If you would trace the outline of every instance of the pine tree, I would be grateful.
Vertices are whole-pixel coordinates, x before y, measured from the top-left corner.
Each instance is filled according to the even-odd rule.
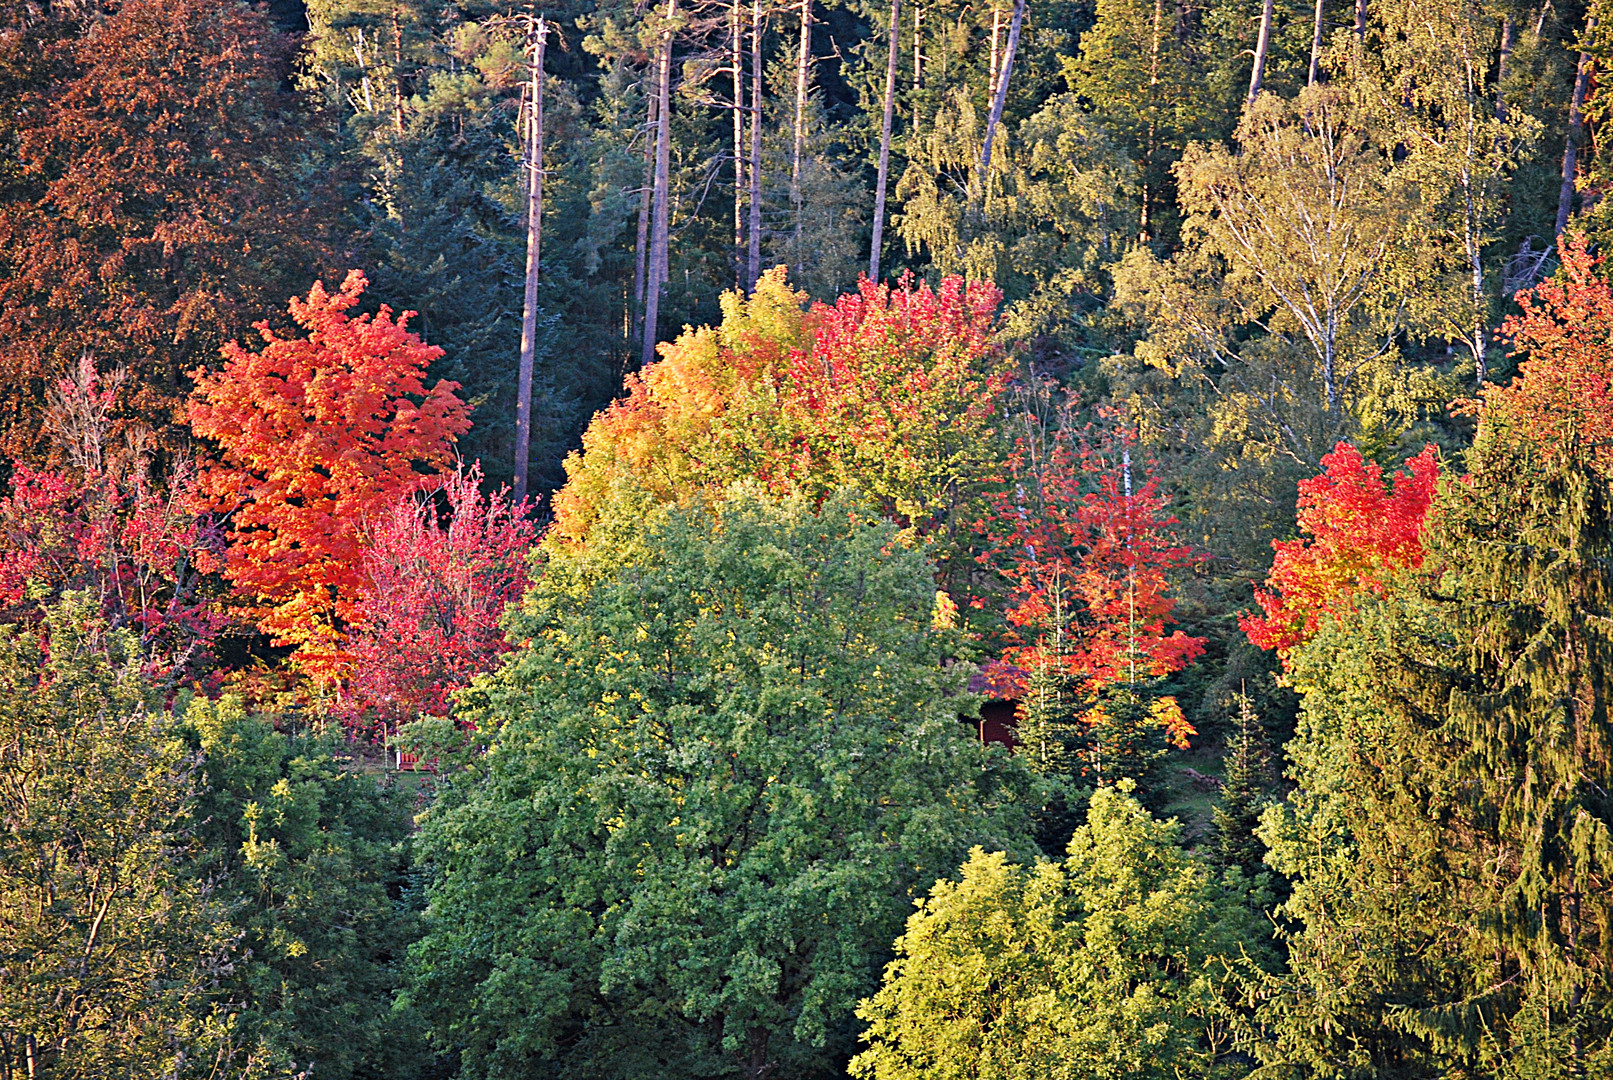
[[[1213,810],[1218,858],[1222,865],[1240,867],[1251,876],[1261,868],[1265,846],[1254,834],[1265,807],[1272,801],[1271,757],[1262,725],[1247,694],[1239,693],[1238,730],[1228,742],[1228,751],[1223,759],[1225,773],[1220,796]]]

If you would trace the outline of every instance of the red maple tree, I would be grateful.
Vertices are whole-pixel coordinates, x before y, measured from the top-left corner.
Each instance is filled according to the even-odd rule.
[[[1606,475],[1613,475],[1613,287],[1597,273],[1603,258],[1590,255],[1583,233],[1565,234],[1559,274],[1515,296],[1522,313],[1506,318],[1500,334],[1513,342],[1513,355],[1523,357],[1517,375],[1508,386],[1486,388],[1484,411],[1506,411],[1531,443],[1543,449],[1573,449]]]
[[[304,665],[316,674],[334,671],[342,638],[363,586],[363,550],[367,532],[430,474],[453,464],[453,441],[470,427],[467,407],[454,393],[459,384],[440,380],[427,390],[424,380],[428,365],[443,353],[407,329],[408,311],[395,319],[384,304],[375,316],[349,317],[368,281],[353,270],[335,295],[316,282],[305,300],[292,299],[289,312],[306,337],[281,337],[266,322],[257,325],[265,346],[254,353],[233,342],[225,348],[225,366],[216,374],[199,373],[188,413],[194,432],[217,443],[220,452],[201,474],[203,490],[230,525],[225,576],[253,603],[258,626],[278,643],[299,645]]]
[[[525,556],[536,535],[525,516],[526,506],[512,506],[504,492],[483,496],[479,465],[442,476],[429,486],[400,499],[371,527],[360,567],[362,578],[353,608],[354,629],[345,652],[349,677],[345,712],[354,726],[388,728],[423,716],[446,716],[451,695],[480,673],[491,670],[510,647],[498,623],[506,605],[518,601],[526,580]]]
[[[1345,609],[1361,591],[1380,589],[1386,576],[1394,570],[1420,568],[1425,554],[1420,533],[1436,490],[1439,468],[1436,448],[1430,445],[1406,463],[1406,471],[1386,483],[1381,466],[1364,458],[1356,447],[1342,441],[1322,459],[1323,473],[1300,483],[1297,519],[1303,537],[1273,543],[1276,555],[1265,589],[1256,588],[1254,596],[1264,615],[1240,615],[1240,626],[1253,644],[1285,654],[1315,634],[1327,616]]]
[[[1095,447],[1062,422],[1051,433],[1019,436],[1007,463],[1007,483],[992,499],[994,514],[982,523],[987,540],[979,561],[996,567],[1008,585],[1006,617],[1013,630],[1003,660],[1027,671],[1054,668],[1097,708],[1104,691],[1120,685],[1133,686],[1182,669],[1203,653],[1203,639],[1168,629],[1176,602],[1170,594],[1166,571],[1192,562],[1192,550],[1175,539],[1158,479],[1145,463],[1133,463],[1129,436],[1117,432],[1108,448]],[[1193,732],[1174,702],[1163,698],[1155,716],[1175,744],[1182,747]]]

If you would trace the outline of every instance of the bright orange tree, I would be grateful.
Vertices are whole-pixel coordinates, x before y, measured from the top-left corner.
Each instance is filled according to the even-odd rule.
[[[1514,343],[1514,355],[1523,356],[1518,375],[1508,386],[1490,388],[1484,403],[1486,411],[1505,410],[1533,445],[1542,448],[1574,448],[1574,452],[1588,454],[1589,463],[1605,475],[1613,475],[1613,287],[1596,272],[1603,259],[1589,254],[1583,234],[1566,235],[1559,275],[1515,296],[1522,313],[1507,317],[1500,333]]]
[[[296,644],[312,671],[330,665],[363,584],[362,553],[367,529],[428,474],[453,463],[453,441],[470,427],[467,406],[454,393],[459,384],[440,380],[428,390],[423,382],[429,364],[443,353],[407,329],[408,311],[395,320],[386,305],[373,317],[349,315],[368,283],[362,273],[353,270],[335,295],[316,282],[306,299],[292,299],[288,311],[307,336],[282,338],[264,322],[257,325],[265,346],[254,353],[233,342],[224,350],[225,366],[215,375],[200,372],[188,413],[194,432],[217,443],[220,454],[201,474],[202,488],[231,524],[225,575],[256,607],[257,624],[279,644]]]
[[[1386,482],[1381,468],[1348,443],[1341,442],[1322,459],[1323,473],[1300,483],[1297,522],[1305,537],[1273,543],[1276,555],[1265,589],[1256,589],[1255,597],[1264,615],[1244,614],[1239,624],[1253,644],[1285,654],[1315,634],[1325,616],[1345,609],[1361,591],[1380,589],[1386,575],[1395,570],[1420,568],[1425,554],[1420,533],[1437,488],[1438,454],[1431,444],[1406,463],[1406,471]]]
[[[641,505],[666,504],[719,491],[734,480],[751,479],[780,492],[794,490],[821,497],[838,488],[856,487],[897,523],[936,544],[943,563],[962,553],[964,508],[980,496],[1002,461],[994,431],[1009,365],[991,338],[999,293],[992,285],[947,278],[937,288],[905,282],[897,289],[864,281],[858,292],[803,310],[806,298],[789,287],[781,267],[764,275],[752,296],[725,295],[721,325],[691,330],[661,349],[663,358],[628,380],[626,396],[596,416],[584,434],[582,451],[567,460],[568,483],[554,498],[555,524],[544,543],[550,550],[583,548],[602,519],[632,519]]]

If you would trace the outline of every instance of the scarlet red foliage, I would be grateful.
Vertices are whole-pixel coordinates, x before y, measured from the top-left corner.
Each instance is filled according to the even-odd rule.
[[[0,500],[0,607],[15,617],[30,617],[38,612],[25,601],[52,598],[68,590],[89,592],[99,603],[110,627],[134,630],[140,641],[147,673],[158,678],[180,678],[191,663],[198,662],[225,622],[197,590],[202,577],[218,569],[222,540],[212,522],[194,511],[194,482],[187,469],[176,470],[161,493],[140,479],[123,486],[104,476],[82,482],[63,472],[36,470],[19,463],[14,466],[11,495]]]
[[[524,515],[525,506],[512,506],[503,491],[488,498],[481,494],[479,465],[444,476],[433,486],[399,501],[372,527],[362,562],[362,582],[354,608],[355,628],[346,652],[350,671],[348,715],[358,726],[389,726],[427,715],[446,715],[450,696],[478,674],[492,669],[510,647],[498,625],[505,606],[518,600],[525,582],[525,555],[536,534]]]
[[[1273,542],[1276,555],[1266,589],[1256,589],[1255,598],[1265,615],[1242,614],[1239,625],[1253,644],[1285,653],[1316,633],[1324,617],[1346,608],[1361,591],[1380,589],[1384,578],[1391,570],[1421,567],[1424,555],[1420,533],[1437,488],[1438,470],[1437,450],[1431,445],[1407,462],[1407,471],[1386,484],[1380,467],[1344,441],[1322,459],[1323,473],[1299,484],[1298,527],[1307,535],[1295,540]]]
[[[385,305],[374,318],[347,316],[368,282],[354,270],[334,296],[316,282],[306,300],[291,300],[290,313],[307,337],[282,339],[265,322],[257,325],[266,347],[253,353],[232,342],[225,350],[226,365],[216,376],[200,372],[189,412],[194,433],[216,441],[222,453],[202,474],[203,488],[218,510],[231,516],[226,576],[254,603],[259,627],[278,643],[302,645],[304,663],[317,673],[330,670],[364,584],[363,550],[366,533],[421,483],[424,475],[451,464],[453,440],[469,428],[466,405],[454,394],[457,384],[440,380],[427,391],[423,381],[429,363],[443,353],[406,329],[409,311],[395,321]]]
[[[1006,614],[1018,637],[1004,658],[1026,670],[1052,666],[1074,679],[1084,696],[1094,697],[1109,687],[1152,679],[1184,668],[1203,652],[1203,639],[1167,630],[1177,601],[1169,595],[1166,570],[1192,562],[1192,550],[1176,541],[1157,478],[1145,468],[1135,484],[1129,446],[1122,435],[1118,455],[1101,453],[1063,427],[1044,443],[1021,437],[1008,461],[1009,485],[993,498],[995,516],[984,523],[991,547],[980,561],[994,563],[1009,583],[1010,599]],[[1184,746],[1192,730],[1172,701],[1157,714],[1174,743]]]
[[[1560,274],[1515,297],[1522,314],[1507,317],[1500,332],[1514,342],[1514,354],[1523,356],[1517,377],[1506,387],[1490,388],[1485,399],[1486,410],[1504,410],[1521,428],[1520,434],[1539,448],[1571,449],[1604,473],[1613,476],[1613,287],[1596,272],[1603,259],[1588,253],[1584,234],[1565,235]]]
[[[898,289],[863,281],[858,292],[802,312],[804,297],[791,291],[780,268],[763,276],[752,298],[725,297],[722,326],[690,331],[662,349],[663,359],[628,380],[626,395],[596,417],[583,437],[583,453],[567,460],[568,484],[556,495],[553,543],[582,543],[625,482],[654,501],[669,503],[743,479],[756,479],[778,490],[800,490],[817,495],[852,485],[874,499],[892,518],[928,536],[942,529],[965,500],[964,488],[995,471],[991,426],[1008,367],[992,340],[993,316],[1001,295],[993,285],[949,277],[936,289],[906,281]]]

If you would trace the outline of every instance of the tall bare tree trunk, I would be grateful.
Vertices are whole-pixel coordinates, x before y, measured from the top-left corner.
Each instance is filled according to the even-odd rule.
[[[749,187],[750,192],[746,287],[747,291],[753,290],[760,275],[762,142],[761,138],[763,74],[762,55],[762,39],[764,31],[761,0],[752,0],[752,64]]]
[[[391,20],[394,52],[393,65],[393,110],[394,128],[397,135],[402,136],[404,129],[404,104],[401,17],[398,8],[393,7]]]
[[[792,152],[791,199],[794,222],[794,238],[797,262],[796,271],[800,271],[800,243],[802,232],[802,203],[801,174],[805,145],[805,127],[811,56],[812,15],[811,0],[801,0],[800,48],[798,57],[794,125],[794,140]]]
[[[889,31],[889,44],[880,146],[877,175],[868,278],[877,283],[879,278],[888,177],[888,172],[899,50],[900,0],[891,0]]]
[[[990,62],[989,97],[994,99],[999,75],[999,44],[1001,17],[1001,8],[994,5],[993,10],[992,33],[990,51]]]
[[[1514,46],[1515,28],[1511,14],[1503,16],[1501,30],[1496,82],[1496,101],[1495,114],[1497,119],[1504,122],[1507,118],[1507,109],[1504,96],[1504,83],[1507,76],[1509,63]]]
[[[732,14],[733,118],[734,193],[733,210],[734,244],[733,262],[736,287],[744,290],[746,261],[744,219],[746,179],[744,137],[744,55],[742,22],[743,0],[733,0]]]
[[[1320,55],[1322,49],[1324,30],[1324,0],[1315,0],[1313,36],[1307,86],[1313,86],[1318,82]]]
[[[1559,240],[1571,216],[1577,173],[1577,150],[1583,127],[1583,111],[1591,69],[1591,58],[1587,52],[1581,52],[1578,59],[1577,72],[1570,104],[1563,160],[1561,185],[1554,234]],[[1596,17],[1587,15],[1585,37],[1588,41],[1596,25]]]
[[[676,0],[668,0],[658,67],[655,167],[653,182],[653,213],[641,359],[641,365],[649,365],[656,357],[660,297],[664,287],[668,255],[669,230],[670,114],[670,91]]]
[[[987,199],[994,137],[1003,112],[1021,31],[1026,0],[1015,0],[1013,12],[1003,58],[1002,71],[990,106],[979,166],[979,196],[983,205]]]
[[[1264,68],[1266,63],[1273,20],[1273,0],[1265,0],[1258,35],[1251,75],[1251,79],[1247,103],[1252,104],[1258,96],[1262,85]]]
[[[527,497],[531,446],[531,414],[537,309],[537,288],[541,274],[541,233],[543,206],[543,68],[548,27],[544,18],[540,17],[529,26],[529,45],[532,50],[530,77],[527,144],[524,156],[527,182],[527,247],[522,328],[518,374],[513,499],[518,504]]]
[[[654,189],[655,139],[647,139],[645,146],[645,160],[637,219],[632,317],[633,321],[630,343],[642,340],[649,226]],[[646,133],[657,129],[658,94],[650,94],[647,98]]]

